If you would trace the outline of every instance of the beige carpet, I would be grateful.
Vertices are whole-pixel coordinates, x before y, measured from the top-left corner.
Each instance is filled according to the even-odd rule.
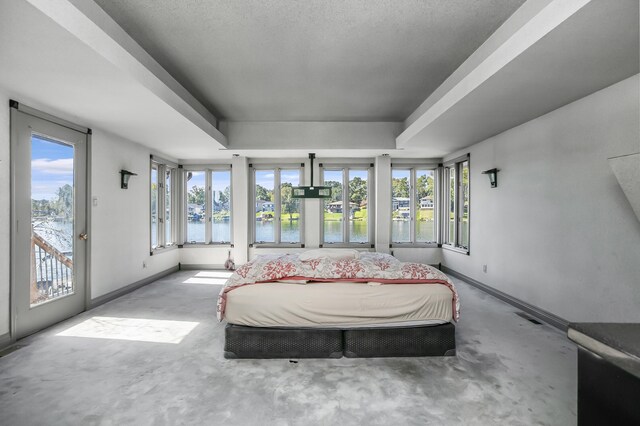
[[[0,359],[0,423],[8,425],[161,425],[165,424],[248,425],[568,425],[576,424],[576,350],[563,334],[550,326],[533,324],[515,314],[515,309],[456,279],[462,302],[462,317],[457,330],[458,357],[430,358],[307,360],[225,360],[222,355],[224,326],[215,320],[215,300],[225,273],[212,271],[182,271],[24,340],[24,347]]]

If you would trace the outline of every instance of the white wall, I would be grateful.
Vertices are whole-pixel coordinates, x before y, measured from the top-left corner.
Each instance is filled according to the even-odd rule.
[[[170,268],[178,264],[179,250],[149,256],[149,162],[150,150],[137,144],[123,140],[98,129],[93,129],[91,162],[92,196],[98,196],[98,206],[92,207],[92,225],[89,233],[91,246],[91,296],[95,298]],[[9,332],[10,244],[10,109],[8,105],[9,97],[0,90],[0,168],[0,337]],[[119,171],[122,167],[139,174],[132,179],[129,190],[120,190]],[[148,268],[141,268],[144,260]]]
[[[98,205],[92,207],[91,216],[92,224],[90,233],[91,247],[91,296],[95,298],[116,290],[177,265],[179,261],[179,249],[174,249],[156,253],[150,257],[150,212],[149,208],[150,166],[150,149],[97,129],[93,129],[91,162],[92,196],[98,198]],[[139,174],[131,178],[128,190],[121,189],[119,172],[122,168]],[[147,268],[142,268],[145,261]]]
[[[471,152],[471,215],[470,256],[443,250],[443,263],[452,269],[570,321],[640,321],[640,225],[608,165],[607,158],[638,151],[640,147],[639,79],[637,75],[452,155],[446,159]],[[498,187],[491,190],[487,177],[480,172],[494,167],[499,168]],[[481,272],[484,264],[488,267],[487,273]]]
[[[9,304],[10,288],[10,156],[10,109],[8,105],[9,101],[7,94],[0,89],[0,336],[9,333],[9,326],[10,308]]]

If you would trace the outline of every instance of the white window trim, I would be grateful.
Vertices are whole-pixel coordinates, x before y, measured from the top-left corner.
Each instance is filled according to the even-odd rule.
[[[183,219],[181,229],[182,234],[180,248],[205,247],[209,247],[213,246],[220,247],[234,247],[233,220],[233,207],[232,203],[233,193],[233,172],[231,164],[221,164],[193,165],[191,164],[179,166],[181,171],[182,203],[181,211]],[[212,177],[211,173],[217,171],[226,171],[230,172],[230,199],[229,203],[230,217],[229,223],[230,229],[230,241],[212,241],[213,236],[212,225]],[[205,241],[195,242],[191,242],[187,241],[188,202],[188,182],[186,176],[188,172],[201,172],[205,173]]]
[[[176,238],[177,218],[176,219],[177,205],[176,191],[177,185],[176,181],[177,175],[178,165],[172,162],[151,154],[149,174],[150,178],[155,166],[158,178],[157,197],[157,212],[158,216],[156,236],[157,246],[153,248],[150,234],[149,246],[151,255],[177,248]],[[170,242],[167,244],[166,225],[166,201],[165,196],[166,174],[168,169],[171,173],[171,204],[170,208],[171,234],[169,237]],[[149,185],[149,206],[151,206],[152,195],[151,190],[151,185]],[[149,211],[149,222],[151,225],[151,208]]]
[[[349,170],[367,170],[367,228],[368,241],[360,243],[348,241],[350,237],[349,230],[349,220],[344,220],[344,215],[342,220],[343,232],[343,242],[324,242],[324,204],[321,199],[320,206],[320,215],[319,220],[320,234],[319,247],[346,248],[375,248],[375,189],[374,185],[375,179],[375,166],[373,162],[365,163],[351,163],[347,164],[341,163],[319,163],[320,185],[324,185],[325,171],[342,171],[342,182],[343,216],[344,214],[344,202],[349,199]]]
[[[391,163],[391,201],[390,210],[392,219],[393,211],[393,170],[409,170],[410,174],[410,235],[411,241],[407,242],[394,242],[391,226],[393,221],[391,220],[389,233],[390,239],[390,248],[435,248],[440,247],[440,227],[441,217],[440,206],[441,202],[440,191],[441,169],[438,164],[428,163]],[[418,242],[416,234],[416,219],[415,202],[417,181],[416,174],[416,170],[433,170],[434,186],[434,236],[435,240],[431,242]]]
[[[305,231],[305,206],[304,199],[300,199],[299,227],[300,237],[300,242],[281,242],[281,195],[279,190],[281,182],[280,176],[282,170],[298,170],[299,174],[299,185],[304,186],[305,163],[296,162],[294,163],[281,163],[273,164],[269,163],[249,164],[249,172],[250,176],[249,183],[249,194],[250,198],[249,219],[250,226],[249,247],[262,248],[305,248]],[[274,242],[256,242],[256,171],[262,170],[274,170]]]
[[[443,205],[442,212],[443,216],[442,227],[442,247],[449,250],[469,255],[470,251],[471,201],[471,170],[470,153],[447,161],[443,166],[443,183],[442,187],[443,193]],[[460,207],[464,205],[462,186],[462,165],[465,161],[468,163],[469,173],[469,205],[468,210],[469,232],[469,241],[466,247],[460,244],[460,231],[464,209]],[[449,230],[448,222],[450,193],[449,176],[448,169],[453,169],[455,176],[455,196],[454,218],[454,236],[452,239],[448,238]],[[453,243],[449,243],[448,240],[453,240]]]
[[[208,193],[210,200],[208,207],[210,211],[209,224],[210,222],[210,232],[209,245],[225,246],[229,246],[233,247],[233,173],[231,165],[223,167],[209,167],[207,170],[207,175],[210,182]],[[212,172],[229,171],[229,182],[229,235],[230,241],[218,241],[220,240],[213,241],[213,192],[212,187],[213,183]]]

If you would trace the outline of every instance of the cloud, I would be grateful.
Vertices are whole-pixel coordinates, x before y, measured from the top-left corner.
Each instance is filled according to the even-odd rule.
[[[37,181],[32,181],[31,190],[31,198],[36,200],[47,199],[53,199],[57,198],[58,189],[66,184],[72,184],[72,182],[66,181],[35,180]]]
[[[60,159],[52,160],[44,158],[42,159],[34,159],[31,163],[32,171],[36,171],[43,174],[54,175],[69,175],[73,173],[73,158]]]

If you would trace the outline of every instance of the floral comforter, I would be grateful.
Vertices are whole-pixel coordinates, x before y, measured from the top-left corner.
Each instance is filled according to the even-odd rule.
[[[401,262],[389,254],[363,252],[358,259],[348,258],[335,258],[325,257],[301,261],[298,254],[272,255],[262,255],[238,268],[228,280],[218,296],[217,311],[218,320],[223,321],[225,308],[227,293],[241,286],[272,282],[288,279],[293,280],[305,280],[322,282],[335,281],[364,282],[377,282],[385,284],[441,284],[447,286],[453,294],[453,304],[454,320],[459,320],[459,298],[453,282],[443,273],[437,269],[425,264]]]

